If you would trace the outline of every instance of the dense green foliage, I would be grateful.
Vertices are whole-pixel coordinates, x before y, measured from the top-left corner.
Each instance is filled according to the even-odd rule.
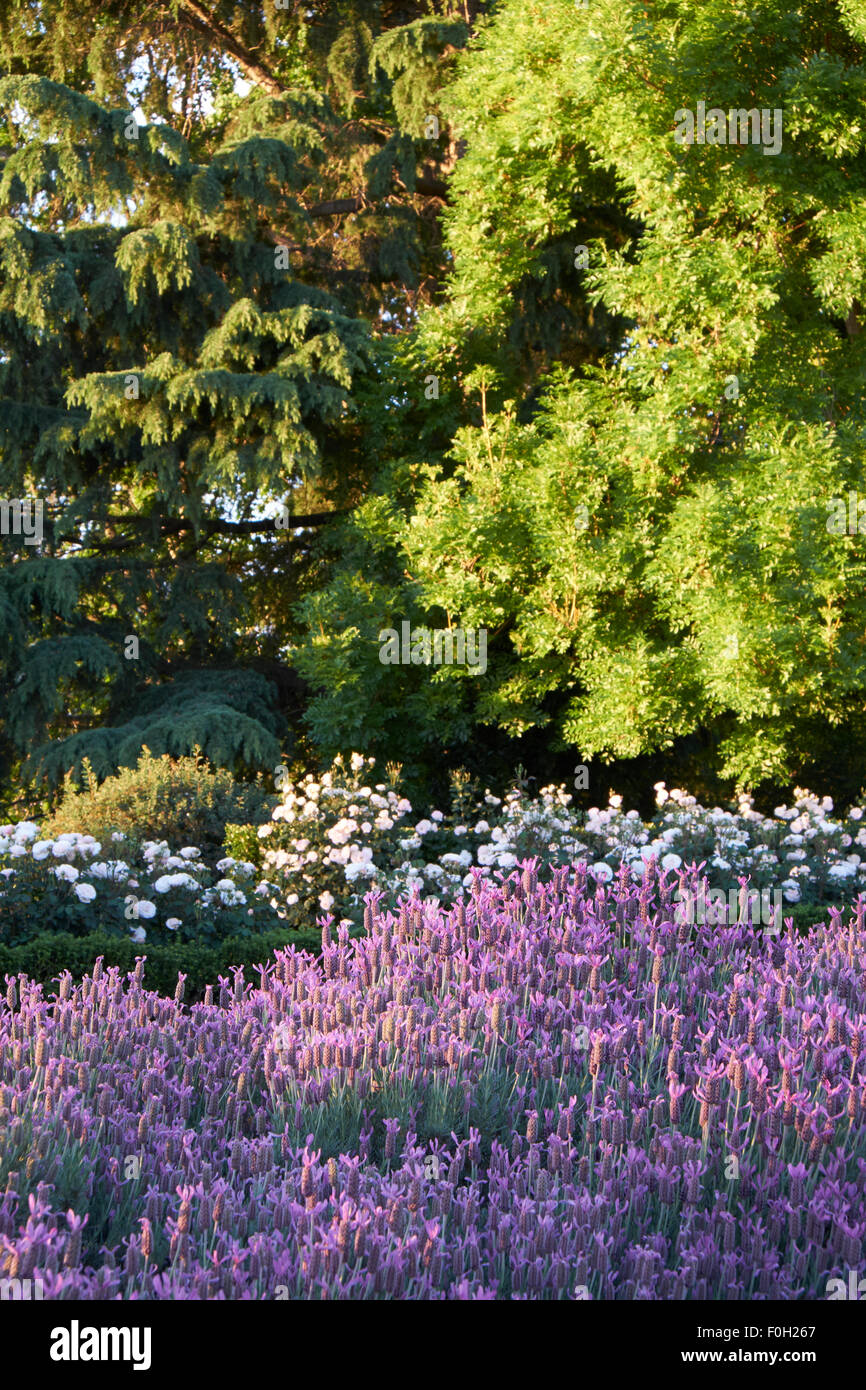
[[[4,524],[0,595],[1,771],[37,778],[50,789],[87,757],[99,778],[135,763],[142,745],[180,755],[200,745],[213,763],[246,774],[275,765],[301,712],[302,683],[285,662],[295,600],[322,578],[314,533],[366,493],[388,339],[432,297],[442,268],[438,210],[457,153],[446,122],[427,121],[478,6],[455,18],[424,2],[395,11],[386,5],[331,3],[287,7],[171,2],[136,11],[119,4],[71,6],[4,4],[0,49],[0,498],[42,503],[41,539]]]
[[[827,531],[832,501],[863,485],[864,273],[864,7],[764,3],[750,9],[599,3],[582,12],[564,0],[506,0],[464,60],[448,97],[468,147],[453,176],[446,237],[454,259],[446,304],[427,313],[410,351],[448,382],[447,396],[478,404],[475,421],[455,430],[445,450],[406,454],[351,522],[344,560],[328,591],[306,599],[312,633],[300,669],[323,690],[310,715],[319,740],[336,748],[367,732],[371,748],[467,740],[487,725],[517,738],[544,727],[550,747],[575,746],[584,758],[628,759],[696,741],[704,761],[744,785],[797,778],[854,792],[864,776],[864,562],[862,537]],[[599,315],[620,316],[626,327],[611,352],[579,356],[573,327],[537,387],[529,368],[549,347],[541,332],[528,345],[521,331],[528,284],[544,287],[569,248],[579,266],[586,245],[588,269],[575,269]],[[487,673],[379,665],[376,631],[402,617],[488,627]],[[677,144],[675,112],[706,107],[781,110],[784,138],[775,156],[758,145]],[[415,484],[401,497],[391,481],[408,473]],[[558,319],[555,309],[544,318],[548,340]]]
[[[253,939],[229,937],[214,946],[185,943],[141,946],[130,940],[95,932],[83,937],[46,930],[29,942],[12,947],[0,940],[0,976],[21,974],[49,986],[66,969],[76,979],[90,971],[95,961],[101,957],[106,965],[133,972],[137,958],[146,957],[145,982],[148,988],[166,995],[173,995],[181,973],[185,976],[184,1001],[190,1003],[201,1000],[208,984],[217,988],[222,977],[232,982],[234,966],[250,968],[267,964],[274,952],[288,943],[317,954],[321,947],[321,931],[315,928],[302,932],[272,932]]]
[[[865,10],[862,3],[708,9],[687,4],[557,0],[288,5],[157,3],[138,15],[121,4],[70,6],[5,4],[0,44],[0,498],[43,502],[44,538],[4,533],[0,588],[0,768],[7,784],[22,771],[51,796],[86,757],[99,779],[136,763],[142,746],[178,757],[200,746],[211,763],[246,779],[282,762],[354,749],[401,762],[434,787],[461,763],[487,780],[507,762],[562,776],[566,758],[667,771],[699,791],[701,778],[764,788],[798,782],[854,797],[866,778],[866,578],[855,494],[852,527],[837,524],[842,501],[863,486]],[[486,666],[381,663],[380,631],[413,626],[487,632]],[[679,143],[683,114],[701,107],[767,114],[750,143]]]
[[[257,785],[236,782],[224,768],[212,772],[201,756],[185,758],[154,757],[146,746],[135,768],[125,769],[100,783],[88,767],[83,788],[75,788],[68,778],[62,799],[53,815],[40,826],[44,838],[75,831],[109,843],[113,832],[129,839],[167,840],[174,845],[191,844],[200,849],[206,858],[217,856],[223,846],[227,824],[234,822],[262,822],[278,800]]]

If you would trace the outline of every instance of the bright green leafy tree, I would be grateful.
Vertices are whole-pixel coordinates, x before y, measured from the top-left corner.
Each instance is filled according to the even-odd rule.
[[[839,499],[866,494],[863,470],[866,270],[865,11],[861,4],[725,5],[506,0],[463,59],[447,96],[468,151],[456,168],[446,226],[451,268],[446,302],[427,311],[406,355],[408,381],[421,364],[449,379],[438,408],[448,441],[421,440],[407,404],[405,435],[395,419],[385,487],[347,524],[346,563],[330,590],[306,599],[307,610],[330,638],[312,637],[299,663],[325,689],[311,714],[320,739],[338,744],[370,691],[372,741],[392,739],[407,697],[414,699],[415,737],[439,745],[486,727],[517,738],[545,729],[549,745],[612,761],[662,752],[699,739],[715,769],[746,786],[803,777],[863,781],[866,683],[866,575],[863,536],[833,529]],[[377,629],[402,616],[489,629],[488,671],[379,667]],[[552,262],[567,249],[594,316],[568,317],[562,287],[545,303]],[[688,140],[687,118],[718,109],[711,140]],[[544,328],[532,328],[529,285],[535,294]]]

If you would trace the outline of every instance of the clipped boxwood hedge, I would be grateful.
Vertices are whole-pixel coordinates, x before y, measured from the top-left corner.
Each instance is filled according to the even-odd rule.
[[[206,984],[217,986],[219,976],[229,976],[231,966],[253,967],[272,958],[275,950],[290,945],[318,954],[321,949],[321,928],[263,933],[254,937],[230,937],[215,945],[204,946],[191,943],[140,945],[128,939],[95,932],[80,938],[67,933],[46,933],[30,941],[14,946],[0,944],[0,976],[23,974],[47,986],[68,969],[75,980],[90,972],[97,958],[103,956],[105,967],[116,966],[124,973],[134,971],[137,957],[145,956],[144,983],[147,988],[165,995],[173,995],[181,972],[186,975],[184,1002],[189,1003],[202,1001]],[[247,973],[248,981],[255,978]]]
[[[807,933],[813,925],[830,924],[830,909],[835,908],[841,912],[842,925],[847,926],[856,912],[856,905],[850,901],[838,902],[783,904],[782,919],[792,918],[794,929],[802,933]]]

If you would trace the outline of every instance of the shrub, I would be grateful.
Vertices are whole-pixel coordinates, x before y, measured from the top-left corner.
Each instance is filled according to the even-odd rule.
[[[259,783],[238,783],[226,769],[213,770],[198,751],[195,756],[173,759],[167,755],[156,758],[145,748],[135,769],[125,769],[99,784],[89,765],[85,763],[85,786],[78,790],[68,775],[59,807],[41,829],[47,839],[68,831],[86,833],[104,841],[114,832],[122,832],[129,840],[162,839],[198,846],[206,858],[219,855],[228,822],[258,822],[266,819],[279,798],[267,793]]]
[[[83,937],[63,932],[45,932],[22,944],[9,946],[0,942],[0,976],[23,974],[47,986],[67,970],[76,978],[91,971],[101,956],[106,967],[118,967],[122,974],[134,971],[137,959],[145,956],[144,978],[148,988],[166,995],[173,995],[181,972],[186,977],[184,997],[189,1003],[202,999],[207,985],[217,986],[220,976],[227,977],[233,967],[250,967],[272,960],[275,951],[290,944],[298,949],[318,953],[321,947],[322,929],[314,928],[303,931],[279,930],[261,933],[254,938],[228,937],[212,947],[194,943],[141,946],[128,939],[94,931]]]
[[[226,824],[223,848],[226,857],[251,863],[258,869],[262,869],[264,845],[258,833],[258,825]]]
[[[307,920],[323,909],[359,921],[365,892],[376,887],[392,907],[401,895],[418,891],[449,904],[469,892],[474,879],[509,872],[521,858],[536,857],[542,866],[588,861],[597,879],[611,878],[624,860],[633,881],[641,881],[652,858],[670,870],[696,863],[704,866],[711,889],[736,895],[745,880],[752,890],[781,893],[786,912],[790,906],[852,901],[866,886],[866,825],[863,806],[852,806],[845,816],[833,815],[833,801],[797,789],[793,807],[779,806],[773,816],[761,816],[745,796],[732,809],[704,808],[685,792],[657,787],[657,812],[649,822],[622,807],[622,798],[613,794],[608,808],[577,812],[563,786],[547,786],[531,799],[521,785],[500,798],[489,792],[468,802],[460,785],[453,785],[451,810],[434,809],[420,818],[396,782],[371,784],[375,761],[354,753],[348,765],[339,757],[328,772],[287,784],[270,821],[255,830],[264,845],[263,873],[280,888],[273,902],[284,904],[290,921]]]
[[[226,937],[252,937],[268,930],[307,926],[312,919],[291,924],[276,910],[273,884],[256,880],[255,865],[225,857],[212,866],[205,862],[196,846],[185,846],[173,854],[166,841],[128,843],[120,832],[113,832],[110,848],[89,836],[67,833],[54,839],[40,839],[36,824],[26,822],[0,828],[0,862],[9,865],[0,870],[0,940],[17,945],[52,929],[81,935],[100,930],[111,936],[130,937],[135,944],[214,943]]]

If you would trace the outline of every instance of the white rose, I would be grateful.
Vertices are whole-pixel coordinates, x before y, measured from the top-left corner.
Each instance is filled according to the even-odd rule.
[[[34,823],[25,821],[20,823],[15,827],[14,834],[14,839],[19,842],[28,842],[36,838],[38,834],[38,826]]]
[[[611,880],[613,876],[613,870],[605,861],[599,861],[590,866],[590,871],[596,879],[603,882],[607,882]]]

